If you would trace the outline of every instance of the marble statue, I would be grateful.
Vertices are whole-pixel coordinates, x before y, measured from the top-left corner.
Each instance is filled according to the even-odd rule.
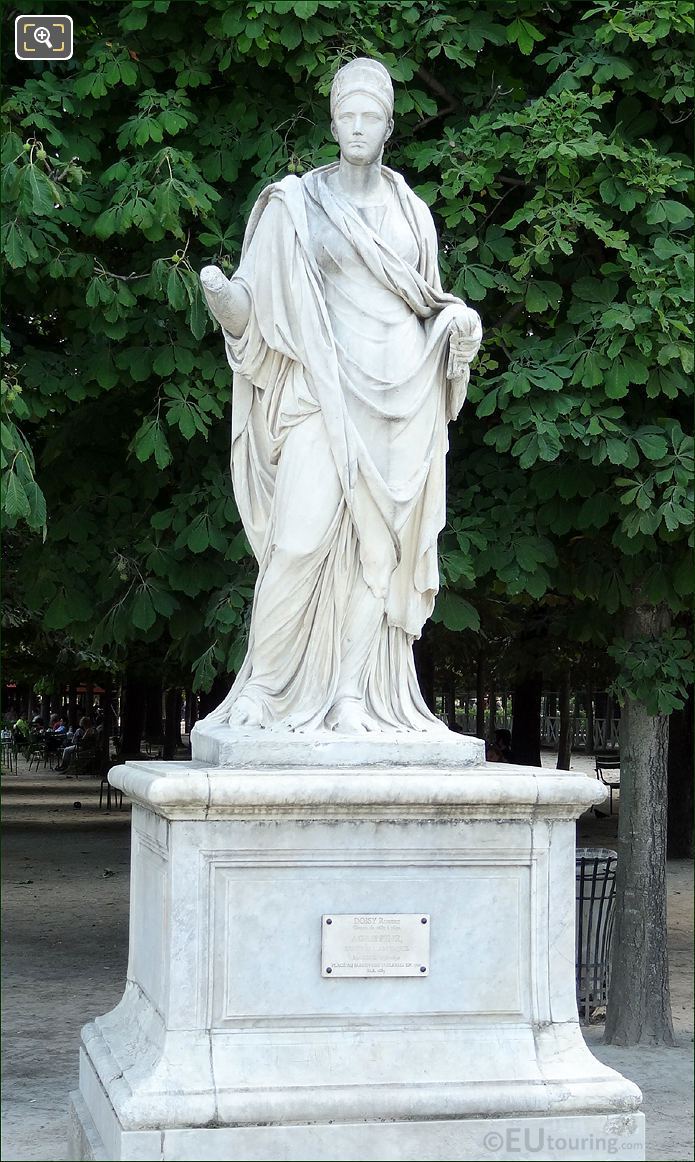
[[[331,89],[332,132],[340,147],[340,161],[272,184],[260,195],[248,222],[240,266],[231,280],[212,265],[200,274],[209,309],[221,325],[233,377],[232,472],[236,503],[259,567],[246,658],[228,696],[206,721],[244,729],[361,734],[375,732],[439,732],[446,729],[429,711],[418,689],[411,646],[433,609],[438,586],[437,537],[445,522],[445,463],[448,424],[460,411],[482,334],[479,316],[459,299],[442,291],[437,264],[437,239],[430,211],[399,175],[382,165],[383,148],[393,129],[393,87],[386,68],[373,59],[355,59],[338,70]]]

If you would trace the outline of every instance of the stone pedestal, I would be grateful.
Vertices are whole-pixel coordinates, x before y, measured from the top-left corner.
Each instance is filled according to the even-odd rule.
[[[582,775],[499,765],[437,765],[429,750],[424,764],[411,749],[408,766],[270,768],[209,769],[196,763],[134,763],[112,770],[111,781],[134,801],[129,969],[125,997],[115,1009],[83,1030],[79,1093],[72,1095],[73,1158],[192,1160],[336,1160],[573,1159],[644,1158],[640,1090],[589,1054],[577,1022],[574,964],[574,819],[597,796],[594,782]],[[322,975],[322,926],[330,915],[406,916],[417,912],[429,923],[429,958],[423,975],[340,976]]]

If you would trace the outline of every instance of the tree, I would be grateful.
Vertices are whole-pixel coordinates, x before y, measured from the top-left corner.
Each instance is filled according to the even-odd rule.
[[[233,270],[252,199],[268,181],[333,159],[326,96],[336,64],[358,53],[382,58],[396,80],[396,131],[387,161],[406,173],[432,207],[440,227],[445,284],[481,310],[487,336],[463,415],[451,433],[450,514],[441,554],[443,587],[435,617],[451,632],[478,632],[480,608],[491,597],[534,626],[553,623],[546,640],[611,651],[621,693],[645,720],[641,737],[656,739],[663,719],[682,702],[691,666],[684,628],[666,628],[667,616],[687,616],[690,588],[688,539],[692,534],[692,439],[688,433],[692,262],[686,240],[693,218],[687,204],[691,10],[686,0],[558,1],[420,0],[260,0],[232,5],[216,0],[181,6],[164,0],[104,1],[74,8],[76,54],[66,65],[12,65],[4,147],[6,331],[11,346],[3,402],[10,423],[4,445],[5,515],[37,531],[23,557],[27,602],[47,627],[121,656],[143,649],[182,683],[204,689],[238,666],[254,572],[226,473],[229,373],[200,295],[196,272],[209,261]],[[649,794],[624,795],[621,826],[645,839],[644,866],[663,868],[664,840]],[[644,980],[663,975],[664,912],[655,911]],[[646,788],[652,746],[635,746],[624,736],[633,787]],[[642,988],[635,1022],[614,1037],[668,1036],[668,1021],[647,1025]],[[660,636],[644,635],[632,610],[654,609]],[[663,900],[660,871],[645,886]],[[615,992],[629,984],[618,965]],[[621,921],[626,946],[637,943]],[[620,862],[629,863],[624,831]]]
[[[490,420],[481,440],[524,470],[537,468],[525,487],[507,471],[492,488],[471,489],[472,479],[493,480],[493,468],[472,434],[467,457],[458,459],[463,487],[506,509],[507,521],[490,522],[469,503],[455,508],[476,514],[456,531],[489,536],[483,545],[462,546],[466,578],[473,587],[490,571],[510,592],[573,597],[568,628],[580,609],[582,637],[603,640],[620,666],[618,686],[623,698],[623,799],[620,824],[616,957],[606,1036],[619,1043],[672,1041],[665,946],[665,798],[667,715],[682,704],[691,667],[684,630],[669,628],[669,612],[684,609],[691,592],[692,498],[692,439],[686,430],[693,355],[686,341],[692,322],[692,265],[683,236],[693,218],[680,196],[691,177],[686,140],[677,141],[688,80],[682,41],[693,21],[684,4],[633,4],[616,12],[608,1],[582,13],[565,8],[551,43],[533,58],[557,80],[500,72],[488,106],[460,129],[451,124],[434,150],[410,149],[412,161],[420,170],[441,169],[427,191],[452,229],[449,252],[456,290],[495,309],[498,322],[485,350],[491,374],[474,382],[478,418]],[[553,16],[538,8],[535,16],[515,21],[506,32],[530,56],[534,42],[549,41]],[[472,233],[462,241],[453,231],[465,221]],[[626,632],[615,634],[610,617],[621,616]],[[587,601],[599,604],[600,621],[586,610]]]

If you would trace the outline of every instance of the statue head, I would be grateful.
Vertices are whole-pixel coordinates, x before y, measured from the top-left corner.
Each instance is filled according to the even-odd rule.
[[[371,58],[356,58],[340,68],[334,78],[331,89],[330,102],[333,135],[340,145],[341,153],[350,163],[359,165],[370,164],[380,158],[385,143],[393,129],[393,113],[394,95],[390,75],[384,66]]]

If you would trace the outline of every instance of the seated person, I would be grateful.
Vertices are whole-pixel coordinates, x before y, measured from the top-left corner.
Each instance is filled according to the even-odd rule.
[[[52,754],[56,753],[65,745],[67,730],[61,717],[57,713],[50,714],[48,727],[43,735],[43,740],[47,754]]]
[[[511,732],[506,729],[495,730],[494,741],[486,747],[486,761],[493,762],[511,762]]]
[[[83,751],[96,749],[96,734],[88,717],[82,717],[74,735],[72,745],[66,746],[63,750],[60,764],[55,769],[62,772],[67,770],[79,750]]]
[[[20,745],[28,740],[30,736],[30,730],[29,725],[25,719],[21,716],[16,721],[13,729],[14,739],[17,744]]]

